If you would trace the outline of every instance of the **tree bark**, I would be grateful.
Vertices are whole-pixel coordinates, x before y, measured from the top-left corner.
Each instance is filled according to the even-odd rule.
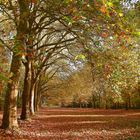
[[[2,122],[2,128],[6,129],[7,128],[16,128],[18,127],[17,116],[17,99],[19,83],[20,72],[21,62],[21,56],[16,54],[15,52],[13,55],[11,66],[10,72],[12,73],[12,77],[11,77],[9,82],[7,86],[6,96],[5,97],[4,110]]]
[[[36,80],[35,76],[34,65],[34,60],[31,60],[31,83],[30,94],[30,98],[29,105],[30,115],[34,115],[35,113],[34,106],[34,102],[35,98],[34,100],[35,96],[35,87],[37,78]]]
[[[39,97],[38,88],[38,82],[37,80],[35,87],[35,96],[34,100],[35,98],[34,104],[34,108],[35,112],[38,111],[39,107],[38,105],[39,101]]]
[[[9,82],[8,81],[7,89],[5,97],[4,111],[3,115],[2,124],[2,128],[6,129],[7,128],[16,128],[18,127],[17,116],[17,98],[19,85],[19,81],[21,64],[21,60],[23,53],[23,49],[24,51],[26,46],[25,42],[26,42],[28,23],[27,23],[29,15],[29,2],[28,2],[24,0],[18,0],[19,8],[19,15],[20,15],[17,21],[16,20],[17,26],[17,33],[13,50],[12,62],[11,65],[10,72],[12,75]]]
[[[21,119],[24,120],[28,119],[29,117],[29,102],[30,88],[31,84],[30,86],[31,82],[31,68],[30,59],[29,61],[27,57],[27,61],[24,65],[25,67],[25,71],[24,84],[22,96],[22,106]]]
[[[34,105],[35,91],[35,83],[33,83],[31,84],[30,97],[30,114],[33,115],[35,114]]]
[[[127,108],[131,109],[131,98],[129,94],[128,97],[128,101],[129,107]]]

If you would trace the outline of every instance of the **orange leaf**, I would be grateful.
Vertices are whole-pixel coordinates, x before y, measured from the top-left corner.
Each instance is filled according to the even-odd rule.
[[[106,13],[107,12],[107,8],[105,6],[101,6],[100,10],[102,13]]]
[[[105,32],[104,31],[101,35],[101,37],[106,38],[108,37],[108,34]]]

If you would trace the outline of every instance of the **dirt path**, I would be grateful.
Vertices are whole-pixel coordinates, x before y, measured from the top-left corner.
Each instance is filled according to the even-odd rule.
[[[24,122],[20,120],[19,123],[20,127],[20,131],[16,132],[12,132],[12,133],[8,131],[4,132],[1,128],[0,131],[0,140],[140,140],[140,110],[132,110],[128,111],[122,110],[105,110],[83,109],[54,109],[42,108],[32,119],[32,120]],[[1,119],[1,114],[0,116],[0,121]]]

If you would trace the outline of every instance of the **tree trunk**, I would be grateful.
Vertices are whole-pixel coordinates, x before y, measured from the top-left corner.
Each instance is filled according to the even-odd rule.
[[[32,58],[31,63],[31,83],[30,96],[29,106],[30,108],[30,114],[32,115],[36,114],[35,113],[34,107],[35,109],[34,104],[35,98],[34,100],[35,96],[35,87],[37,78],[36,80],[35,76],[34,65],[34,61]]]
[[[23,65],[25,65],[25,71],[24,84],[22,96],[22,106],[21,119],[24,120],[28,119],[29,117],[29,102],[30,88],[31,84],[30,86],[31,82],[31,68],[30,59],[29,61],[27,57],[27,62]]]
[[[34,102],[35,92],[35,83],[33,83],[31,84],[30,97],[30,114],[33,115],[35,114],[34,106]]]
[[[16,54],[17,53],[14,53],[12,59],[11,67],[10,72],[12,73],[12,77],[11,77],[9,82],[7,86],[6,96],[5,97],[4,110],[2,122],[2,128],[6,129],[7,128],[16,128],[18,127],[17,116],[17,98],[18,94],[19,80],[20,74],[21,60],[21,56]]]
[[[38,105],[39,103],[39,99],[38,86],[38,81],[35,86],[35,101],[34,102],[35,106],[34,104],[35,109],[33,110],[38,111],[39,107]]]
[[[42,107],[41,98],[41,93],[42,92],[38,91],[38,108],[41,108]]]
[[[129,94],[128,97],[128,101],[129,107],[127,108],[131,109],[131,98]]]
[[[101,108],[101,97],[100,92],[98,98],[99,98],[98,101],[98,108]]]
[[[27,34],[27,29],[28,23],[27,23],[30,12],[29,5],[29,1],[22,0],[18,0],[19,8],[19,16],[15,22],[17,22],[17,33],[13,50],[13,53],[11,67],[10,72],[12,75],[9,82],[8,82],[6,94],[5,99],[4,110],[2,122],[2,128],[6,129],[7,128],[16,128],[18,127],[17,116],[17,99],[19,84],[20,71],[22,54],[23,54],[23,50],[25,50],[26,44],[25,45]]]
[[[128,110],[128,101],[125,101],[125,109]]]
[[[41,106],[41,91],[40,78],[37,85],[37,112]]]

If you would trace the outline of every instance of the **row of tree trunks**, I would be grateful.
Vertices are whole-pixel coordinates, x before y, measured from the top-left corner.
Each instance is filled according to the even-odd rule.
[[[40,93],[38,89],[39,84],[38,84],[39,82],[36,77],[35,79],[34,76],[35,78],[34,74],[34,70],[32,66],[33,64],[33,60],[32,62],[30,58],[29,60],[27,55],[26,63],[24,63],[25,69],[25,75],[24,84],[22,98],[22,106],[21,119],[24,120],[28,119],[31,116],[35,114],[35,111],[37,111],[39,107],[39,103],[40,97],[39,93]]]

